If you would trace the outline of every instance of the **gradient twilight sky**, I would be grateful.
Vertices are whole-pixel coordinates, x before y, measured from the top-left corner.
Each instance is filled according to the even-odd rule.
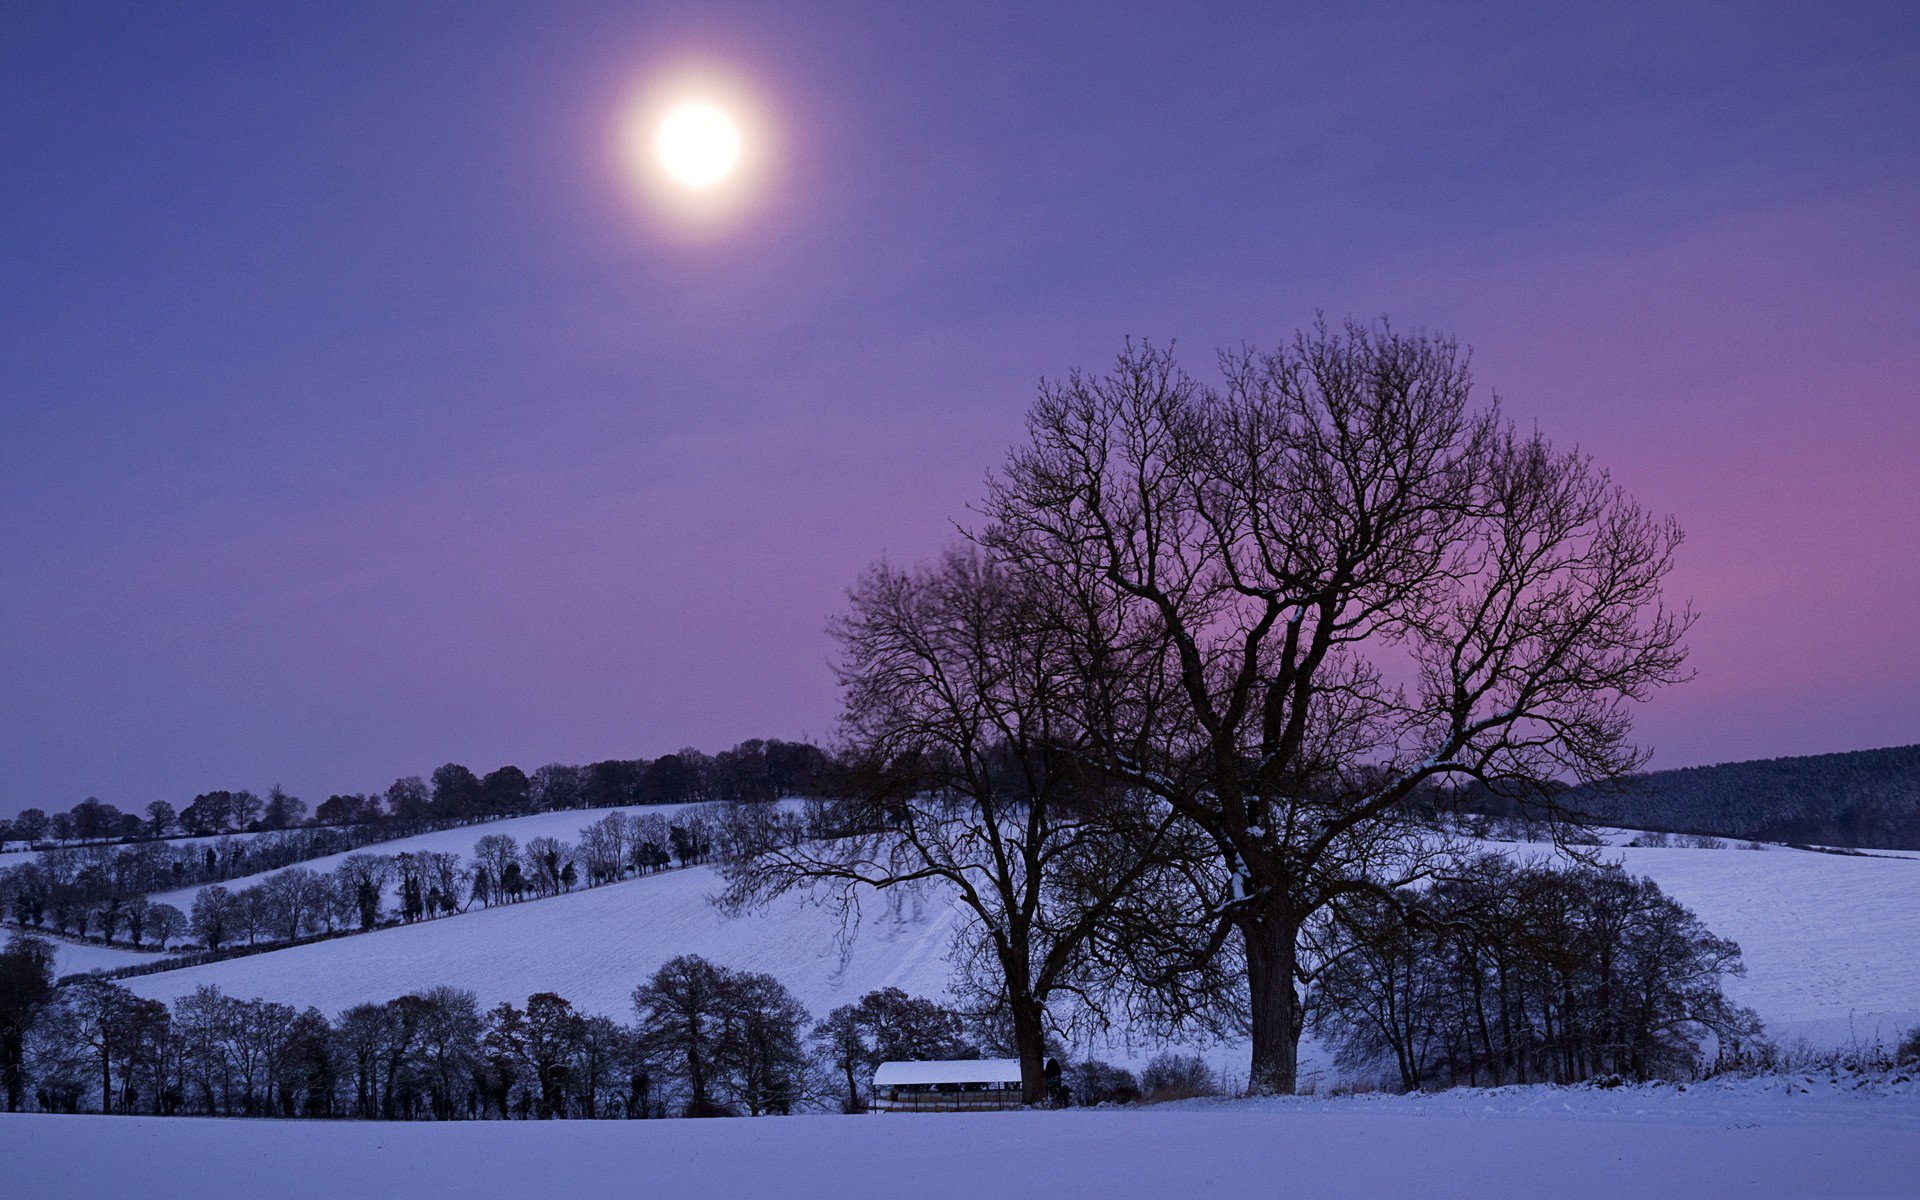
[[[1516,419],[1591,450],[1648,505],[1678,515],[1691,534],[1673,590],[1697,602],[1696,682],[1647,706],[1639,726],[1661,766],[1920,741],[1920,4],[1852,3],[1689,5],[1183,5],[582,3],[56,4],[17,0],[0,12],[0,812],[97,796],[123,806],[279,782],[312,801],[458,760],[482,771],[831,731],[835,703],[822,624],[865,563],[934,552],[1020,430],[1039,377],[1108,363],[1126,333],[1178,339],[1197,370],[1219,345],[1274,342],[1322,309],[1458,334]],[[682,237],[627,183],[608,147],[625,96],[691,61],[719,66],[751,87],[780,148],[756,203],[720,236]]]

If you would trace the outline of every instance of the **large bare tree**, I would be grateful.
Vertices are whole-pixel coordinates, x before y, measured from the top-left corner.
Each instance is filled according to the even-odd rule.
[[[958,985],[993,1005],[1010,1024],[1028,1104],[1045,1099],[1046,1034],[1058,1023],[1048,1004],[1074,994],[1098,1007],[1098,997],[1081,995],[1088,942],[1115,902],[1137,890],[1154,863],[1153,848],[1174,815],[1165,805],[1141,805],[1134,790],[1106,787],[1061,741],[1074,707],[1056,614],[1013,576],[972,550],[959,550],[922,570],[875,567],[852,591],[850,612],[835,623],[844,706],[842,752],[852,771],[839,796],[810,804],[803,820],[765,806],[737,806],[725,838],[729,903],[745,907],[802,886],[856,923],[862,897],[878,889],[934,886],[967,916],[957,947]]]
[[[1472,408],[1467,360],[1453,341],[1349,323],[1337,331],[1320,324],[1275,352],[1222,355],[1223,384],[1203,388],[1179,368],[1170,352],[1130,343],[1111,373],[1046,385],[1029,418],[1030,444],[1016,450],[991,484],[978,541],[1006,568],[1059,603],[1077,606],[1076,704],[1061,740],[1090,754],[1090,767],[1156,796],[1204,833],[1215,857],[1204,950],[1244,953],[1252,1040],[1251,1089],[1287,1093],[1296,1087],[1301,927],[1314,913],[1354,892],[1383,891],[1424,871],[1418,824],[1404,819],[1410,799],[1443,780],[1472,780],[1539,800],[1560,780],[1609,780],[1644,761],[1628,740],[1631,703],[1682,676],[1689,614],[1660,598],[1681,530],[1644,512],[1586,457],[1512,428],[1493,407]]]

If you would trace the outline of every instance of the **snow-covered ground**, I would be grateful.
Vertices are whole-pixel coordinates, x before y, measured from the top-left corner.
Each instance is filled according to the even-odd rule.
[[[1648,876],[1700,916],[1708,928],[1741,944],[1749,973],[1726,982],[1728,996],[1759,1011],[1776,1040],[1804,1037],[1818,1046],[1887,1039],[1920,1023],[1920,861],[1903,857],[1865,857],[1783,849],[1765,851],[1622,848],[1607,852],[1631,873]]]
[[[380,1001],[440,983],[471,988],[486,1005],[554,990],[586,1010],[627,1018],[632,990],[676,954],[698,954],[725,965],[773,974],[818,1016],[877,987],[893,985],[918,994],[936,995],[946,990],[952,911],[943,903],[867,904],[867,917],[844,964],[835,944],[838,924],[825,909],[798,900],[782,901],[764,913],[729,919],[709,902],[721,882],[712,868],[696,867],[432,921],[131,979],[135,992],[169,1001],[209,982],[230,993],[316,1006],[330,1014],[361,1001]]]
[[[396,855],[400,853],[447,852],[469,859],[476,841],[494,833],[513,837],[523,846],[533,838],[547,836],[576,843],[581,830],[616,812],[632,815],[658,814],[668,818],[688,805],[655,805],[558,811],[461,826],[373,844],[349,852],[307,860],[296,865],[321,873],[333,871],[349,853]],[[151,901],[171,904],[188,911],[202,884],[150,896]],[[223,886],[235,891],[250,887],[272,872],[262,872],[226,881]]]
[[[166,956],[157,951],[143,951],[70,942],[63,939],[49,937],[42,939],[54,949],[56,976],[115,969],[152,963]]]
[[[1610,1087],[1596,1084],[1462,1088],[1412,1095],[1378,1092],[1329,1097],[1187,1100],[1166,1107],[1204,1111],[1266,1111],[1558,1120],[1566,1117],[1702,1125],[1749,1121],[1771,1126],[1813,1123],[1875,1124],[1920,1131],[1920,1075],[1912,1071],[1852,1071],[1840,1069],[1811,1069],[1754,1077],[1727,1076],[1686,1083],[1660,1082]]]
[[[1497,1200],[1502,1197],[1717,1198],[1912,1196],[1920,1191],[1920,1106],[1913,1093],[1862,1097],[1793,1095],[1758,1087],[1688,1090],[1517,1089],[1389,1099],[1238,1102],[1129,1110],[774,1118],[732,1121],[373,1123],[0,1115],[0,1153],[10,1194],[50,1200],[132,1194],[159,1200],[445,1195],[469,1200],[548,1195],[578,1200],[654,1195],[686,1200],[773,1196],[843,1200],[974,1200],[986,1196],[1141,1198],[1206,1196],[1421,1197]]]
[[[861,929],[844,972],[835,945],[836,923],[820,908],[788,902],[763,915],[727,919],[707,902],[719,883],[711,869],[694,868],[502,908],[136,979],[129,984],[143,994],[171,999],[207,982],[242,996],[260,995],[329,1011],[442,983],[473,988],[488,1002],[555,990],[587,1009],[625,1017],[631,989],[668,958],[687,952],[777,976],[817,1014],[886,983],[933,995],[945,987],[950,914],[937,898]],[[1779,849],[1765,851],[1613,848],[1602,853],[1653,879],[1744,950],[1749,974],[1728,982],[1730,995],[1758,1011],[1775,1037],[1829,1046],[1890,1037],[1920,1022],[1920,860],[1845,856]],[[463,850],[483,831],[567,835],[601,814],[575,812],[534,817],[424,836]],[[1544,847],[1510,843],[1500,848],[1515,855],[1547,853]],[[1226,1052],[1221,1065],[1236,1063],[1238,1052]]]

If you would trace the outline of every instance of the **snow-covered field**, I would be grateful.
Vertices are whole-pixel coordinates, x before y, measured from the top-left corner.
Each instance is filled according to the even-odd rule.
[[[987,1196],[1140,1198],[1205,1196],[1424,1197],[1496,1200],[1503,1197],[1714,1198],[1912,1196],[1920,1191],[1920,1098],[1911,1091],[1865,1099],[1840,1093],[1789,1096],[1777,1085],[1719,1089],[1509,1089],[1419,1097],[1212,1103],[1129,1110],[776,1118],[730,1121],[386,1123],[0,1116],[0,1152],[9,1194],[51,1200],[133,1194],[158,1200],[223,1200],[264,1196],[334,1200],[341,1196],[566,1197],[570,1200],[658,1195],[683,1200],[784,1197],[844,1200],[975,1200]]]
[[[1672,1087],[1460,1089],[1437,1095],[1194,1102],[1136,1110],[718,1121],[415,1124],[0,1116],[0,1194],[50,1198],[131,1195],[198,1200],[261,1196],[404,1195],[622,1197],[975,1197],[994,1194],[1116,1198],[1202,1195],[1687,1197],[1920,1196],[1920,1080],[1901,1078],[1867,1087],[1808,1076]],[[137,993],[171,1000],[204,983],[331,1011],[439,983],[470,987],[487,1004],[554,989],[587,1009],[627,1019],[632,988],[672,955],[690,953],[779,977],[817,1016],[880,985],[937,995],[946,986],[955,913],[933,893],[893,910],[877,901],[843,959],[830,912],[795,900],[758,915],[729,919],[709,902],[720,881],[710,868],[694,868],[451,918],[128,980]],[[1758,1010],[1776,1036],[1830,1045],[1892,1034],[1920,1021],[1920,860],[1801,852],[1630,848],[1614,844],[1604,856],[1653,879],[1745,949],[1749,972],[1728,990]],[[485,831],[569,837],[601,813],[564,813],[408,839],[463,852]],[[1244,1070],[1244,1046],[1211,1049],[1215,1065]],[[131,954],[61,944],[63,971],[81,956]],[[1547,847],[1508,844],[1502,850],[1522,857],[1550,853]],[[1318,1047],[1305,1047],[1303,1068],[1322,1066]]]
[[[401,853],[446,852],[469,858],[478,839],[495,833],[513,837],[523,846],[533,838],[547,836],[576,843],[581,830],[616,812],[631,815],[658,814],[668,818],[688,805],[655,805],[560,811],[479,823],[371,844],[359,850],[307,860],[296,865],[321,873],[333,871],[349,853],[396,855]],[[152,895],[151,901],[172,904],[187,912],[202,885]],[[253,885],[272,872],[263,872],[228,880],[222,885],[235,892]]]
[[[45,938],[46,943],[54,948],[56,976],[113,969],[150,963],[166,956],[156,951],[142,951],[77,943],[55,938]]]
[[[1631,873],[1648,876],[1698,914],[1708,928],[1741,944],[1749,974],[1727,982],[1728,996],[1759,1011],[1776,1040],[1804,1037],[1818,1046],[1887,1039],[1920,1023],[1920,861],[1903,857],[1846,856],[1778,848],[1767,851],[1622,848],[1607,852]]]
[[[554,989],[587,1009],[625,1018],[631,989],[671,956],[694,952],[724,964],[774,974],[817,1014],[888,983],[928,995],[944,990],[951,914],[936,896],[889,917],[874,903],[844,968],[835,945],[836,924],[824,910],[795,901],[764,914],[728,919],[708,903],[719,882],[711,869],[693,868],[523,904],[130,980],[139,993],[171,1000],[206,982],[243,996],[257,995],[333,1011],[441,983],[473,988],[488,1003]],[[1604,854],[1651,878],[1744,948],[1749,974],[1728,982],[1730,995],[1758,1011],[1776,1037],[1828,1046],[1890,1037],[1920,1022],[1920,860],[1858,857],[1778,849],[1767,851],[1615,848]],[[566,833],[600,814],[565,813],[477,827],[529,836]],[[453,839],[448,848],[470,848],[475,828],[408,840]],[[1546,853],[1544,846],[1503,846],[1515,855]],[[1232,1066],[1241,1055],[1227,1051],[1220,1064]]]
[[[128,980],[137,993],[170,1001],[210,982],[231,993],[315,1005],[330,1014],[357,1002],[386,999],[440,983],[470,988],[488,1005],[504,1000],[522,1001],[533,992],[556,991],[588,1010],[628,1018],[631,990],[676,954],[697,954],[732,967],[774,974],[817,1015],[884,985],[933,996],[947,986],[951,911],[942,903],[904,904],[894,913],[884,901],[873,904],[844,964],[835,944],[836,922],[823,908],[799,901],[785,901],[764,913],[729,919],[709,903],[720,882],[712,868],[693,867],[495,909],[472,909],[463,915]]]

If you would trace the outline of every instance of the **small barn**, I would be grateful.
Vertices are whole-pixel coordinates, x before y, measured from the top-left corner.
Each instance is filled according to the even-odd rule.
[[[943,1112],[1008,1110],[1021,1106],[1021,1071],[1018,1059],[977,1059],[961,1060],[891,1061],[880,1064],[874,1075],[874,1112]]]

